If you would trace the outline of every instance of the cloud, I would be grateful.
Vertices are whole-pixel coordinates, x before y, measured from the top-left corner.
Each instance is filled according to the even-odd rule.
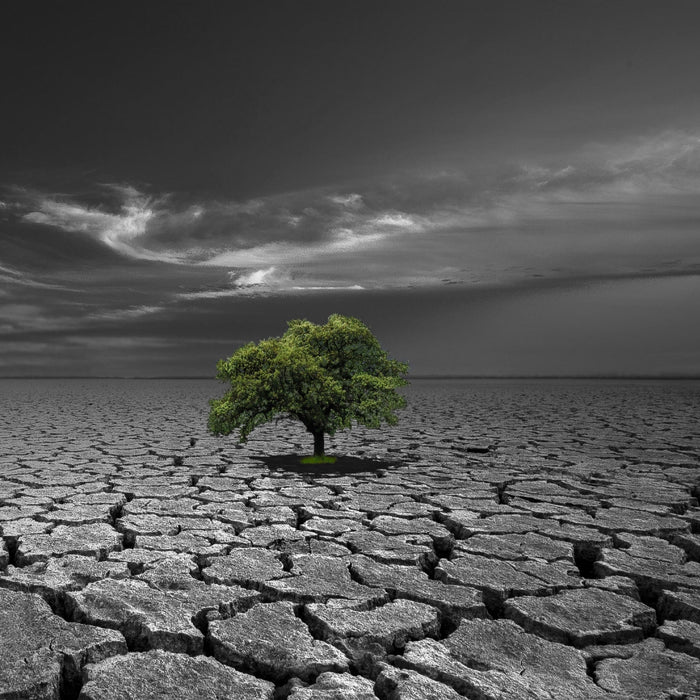
[[[43,304],[15,302],[0,304],[0,325],[4,334],[14,334],[23,332],[50,331],[63,330],[67,327],[78,324],[78,320],[64,317],[54,313]]]
[[[138,318],[154,314],[164,310],[165,307],[160,305],[142,305],[119,309],[113,309],[97,311],[89,315],[88,320],[111,321],[119,321]]]
[[[150,336],[107,336],[79,335],[77,336],[67,336],[63,339],[65,344],[100,351],[110,350],[133,349],[167,347],[172,345],[172,341],[162,338]]]
[[[700,136],[684,132],[669,131],[642,138],[636,138],[612,144],[590,144],[571,156],[574,162],[564,166],[548,167],[529,164],[522,165],[520,177],[514,179],[525,185],[524,192],[538,193],[543,197],[548,196],[560,202],[584,202],[633,203],[644,205],[644,198],[694,195],[700,191]]]
[[[0,340],[0,355],[5,355],[14,354],[21,355],[29,353],[44,353],[50,350],[51,346],[50,342],[36,341],[26,341]]]
[[[230,283],[225,286],[218,286],[214,288],[208,288],[187,292],[182,292],[175,295],[175,299],[184,300],[213,299],[255,294],[262,292],[274,292],[290,286],[290,278],[287,272],[271,265],[269,268],[250,271],[246,270],[229,271],[228,276]]]
[[[272,266],[266,269],[260,269],[246,274],[234,275],[232,279],[233,284],[238,287],[246,287],[270,284],[273,280],[277,280],[279,279],[276,275],[276,268]]]
[[[329,291],[361,291],[366,289],[362,285],[357,284],[353,285],[318,285],[296,286],[292,287],[293,290],[298,291],[318,291],[322,290]]]
[[[411,230],[416,230],[420,225],[412,216],[399,212],[386,212],[370,221],[377,227],[393,227]]]
[[[176,202],[168,195],[152,197],[126,185],[102,185],[106,197],[116,197],[118,201],[89,205],[64,196],[23,191],[21,220],[28,223],[41,224],[88,235],[128,258],[162,262],[232,268],[261,268],[290,263],[304,265],[320,258],[341,255],[361,247],[374,247],[389,237],[416,229],[415,217],[400,211],[366,206],[362,195],[355,193],[329,195],[322,190],[291,193],[243,202],[209,201],[185,204]]]
[[[276,264],[306,266],[322,259],[335,258],[362,248],[368,252],[387,237],[386,232],[363,230],[359,228],[334,227],[322,238],[311,242],[277,241],[241,249],[231,249],[219,252],[199,263],[202,265],[229,268],[251,267],[258,268],[263,264],[272,267]]]
[[[0,326],[5,334],[16,334],[30,332],[64,332],[89,327],[105,322],[111,324],[139,318],[157,313],[164,310],[166,306],[144,305],[122,308],[99,308],[88,313],[83,312],[82,305],[78,305],[46,299],[40,303],[23,303],[11,302],[0,304]],[[105,300],[102,305],[114,304],[114,301]]]
[[[179,293],[175,296],[175,300],[201,300],[243,296],[267,296],[272,295],[309,292],[328,291],[356,291],[366,289],[361,284],[348,282],[340,284],[329,282],[321,276],[311,276],[307,274],[293,275],[287,270],[272,266],[267,268],[250,271],[229,271],[230,286],[202,289],[194,291]]]
[[[239,343],[225,333],[261,338],[286,316],[348,310],[380,319],[389,308],[406,318],[421,312],[461,327],[473,300],[514,298],[531,290],[556,294],[571,287],[566,304],[593,280],[655,277],[684,283],[670,286],[690,299],[700,271],[700,136],[694,133],[664,132],[615,143],[588,145],[552,158],[506,164],[490,178],[476,179],[467,169],[396,175],[391,179],[283,193],[241,201],[146,192],[129,185],[101,185],[78,194],[2,190],[1,234],[11,246],[0,246],[0,366],[7,372],[130,373],[133,363],[146,362],[153,372],[180,372],[177,357],[188,356],[192,364],[214,362],[224,346]],[[122,256],[93,254],[97,246],[89,244],[90,256],[80,258],[81,235]],[[450,312],[448,301],[452,298],[464,300]],[[428,294],[402,291],[431,288]],[[562,318],[575,325],[567,308]],[[233,325],[217,321],[235,318]]]
[[[13,303],[11,304],[5,304],[0,306],[0,318],[9,321],[23,320],[29,317],[41,315],[42,307],[33,304],[19,303]]]
[[[326,282],[321,278],[307,275],[299,276],[293,276],[287,270],[272,266],[268,268],[249,271],[229,271],[230,286],[204,289],[177,294],[175,298],[181,300],[191,300],[214,299],[241,296],[264,296],[282,293],[292,293],[309,292],[325,290],[361,290],[365,288],[360,285],[348,283],[344,284],[334,284]]]
[[[86,234],[128,258],[176,264],[189,270],[183,282],[177,270],[163,275],[172,285],[147,306],[158,308],[169,299],[192,300],[251,294],[281,294],[289,291],[362,288],[377,289],[454,284],[506,284],[535,276],[578,276],[634,272],[672,274],[693,267],[700,259],[697,225],[700,215],[700,136],[693,133],[667,131],[614,143],[589,145],[547,161],[510,164],[490,179],[476,180],[466,171],[431,171],[342,187],[323,187],[239,201],[188,199],[181,194],[146,194],[129,185],[102,185],[90,200],[25,191],[11,206],[23,220]]]
[[[329,201],[349,209],[358,209],[364,206],[364,201],[362,195],[355,193],[350,193],[346,195],[332,195],[328,197]]]
[[[238,296],[242,293],[238,288],[223,288],[221,289],[207,289],[196,291],[176,293],[175,298],[177,300],[198,300],[215,299]]]
[[[8,266],[0,265],[0,281],[5,285],[15,285],[39,289],[70,290],[64,285],[39,281],[24,272]],[[9,294],[5,289],[0,293]]]
[[[131,258],[177,263],[183,261],[178,256],[167,251],[153,251],[140,244],[140,239],[145,236],[149,224],[157,215],[156,208],[160,201],[144,195],[133,187],[126,185],[104,185],[103,187],[119,195],[121,202],[117,212],[111,212],[102,207],[92,207],[63,198],[29,191],[25,195],[26,205],[29,210],[22,215],[22,220],[31,223],[42,224],[59,228],[66,231],[83,233],[100,241],[115,251]]]

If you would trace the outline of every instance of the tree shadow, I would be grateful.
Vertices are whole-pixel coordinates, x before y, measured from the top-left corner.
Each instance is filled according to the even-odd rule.
[[[276,470],[322,477],[361,473],[376,473],[399,466],[398,462],[385,460],[347,456],[338,456],[333,464],[302,464],[301,459],[307,455],[290,454],[288,455],[276,455],[257,458],[272,470]]]

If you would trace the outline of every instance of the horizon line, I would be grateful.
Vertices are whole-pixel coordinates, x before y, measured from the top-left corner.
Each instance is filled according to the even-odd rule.
[[[408,375],[408,380],[439,380],[462,379],[563,379],[628,380],[700,380],[700,373],[694,374],[422,374]],[[217,380],[216,376],[206,375],[0,375],[0,380],[20,379],[25,380],[52,379],[121,380]]]

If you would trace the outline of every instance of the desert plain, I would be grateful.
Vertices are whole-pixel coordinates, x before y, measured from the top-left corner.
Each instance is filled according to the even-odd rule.
[[[206,433],[207,400],[223,392],[216,382],[177,380],[2,380],[0,406],[0,698],[108,700],[146,698],[345,700],[646,698],[700,698],[700,382],[465,380],[415,381],[407,390],[408,403],[398,426],[379,430],[354,429],[327,439],[327,451],[340,456],[335,466],[300,466],[297,456],[310,451],[310,437],[293,421],[281,420],[256,431],[245,445]]]

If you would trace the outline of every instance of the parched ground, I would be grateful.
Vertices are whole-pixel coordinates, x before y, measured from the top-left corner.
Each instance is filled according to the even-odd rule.
[[[579,698],[699,698],[700,690],[700,383],[416,382],[399,427],[384,431],[356,430],[329,440],[328,451],[349,456],[330,471],[299,468],[291,455],[309,450],[310,437],[289,421],[261,428],[246,446],[206,435],[206,399],[221,392],[214,382],[0,381],[0,698],[112,700],[149,698],[343,700]]]

